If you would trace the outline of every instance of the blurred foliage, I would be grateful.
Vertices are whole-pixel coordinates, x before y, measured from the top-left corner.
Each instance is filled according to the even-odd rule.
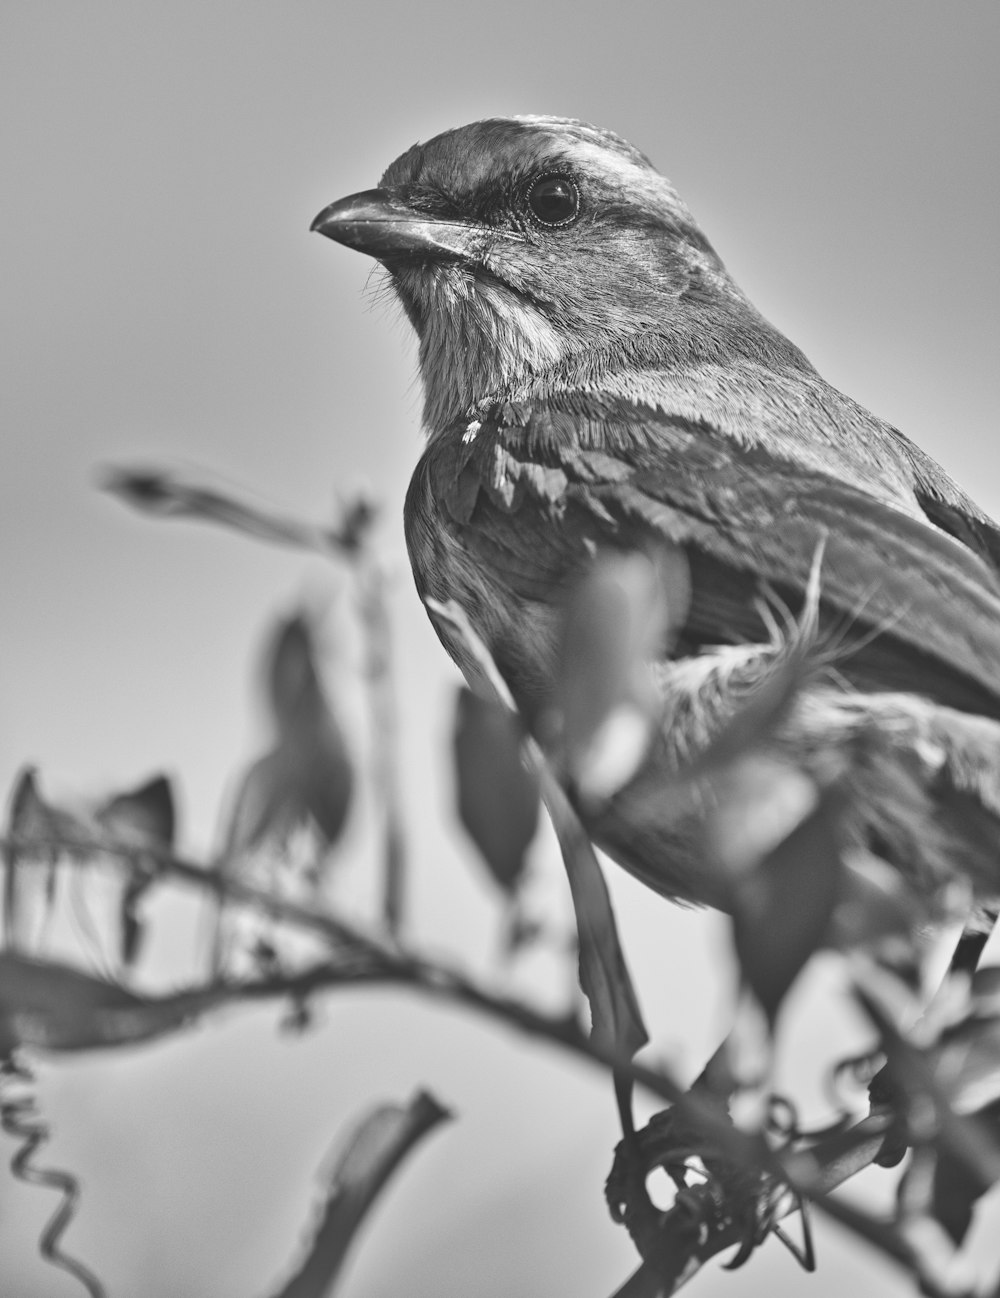
[[[580,985],[590,1006],[589,1030],[576,1010],[551,1015],[421,953],[401,936],[405,840],[399,801],[389,619],[370,533],[375,511],[358,500],[330,527],[306,525],[157,470],[112,474],[108,486],[129,505],[164,516],[198,518],[264,540],[322,553],[344,564],[356,590],[368,703],[368,763],[361,760],[323,673],[317,626],[303,611],[283,617],[267,634],[265,689],[271,738],[241,775],[216,859],[190,862],[177,855],[177,790],[164,774],[72,808],[42,795],[37,772],[26,767],[12,789],[3,841],[3,949],[0,953],[0,1117],[18,1143],[14,1174],[60,1191],[61,1203],[42,1241],[42,1253],[98,1295],[100,1282],[59,1248],[78,1190],[70,1174],[39,1169],[33,1155],[48,1133],[32,1107],[29,1053],[118,1047],[160,1037],[237,1000],[282,997],[306,1031],[310,996],[375,980],[409,985],[527,1031],[614,1073],[624,1131],[606,1189],[612,1215],[629,1229],[643,1261],[619,1295],[671,1294],[716,1253],[735,1246],[737,1265],[774,1234],[811,1267],[811,1245],[792,1246],[780,1221],[809,1200],[900,1264],[925,1294],[948,1294],[977,1201],[1000,1179],[1000,976],[995,969],[952,978],[922,1017],[914,990],[915,934],[924,914],[899,874],[849,840],[850,769],[834,764],[824,779],[799,768],[777,742],[815,666],[808,656],[816,591],[768,665],[671,785],[645,791],[669,810],[681,792],[701,797],[711,864],[725,883],[743,992],[735,1033],[687,1091],[664,1070],[634,1061],[648,1035],[586,819],[641,774],[665,722],[654,668],[678,637],[690,596],[684,558],[673,551],[598,554],[586,579],[566,595],[557,686],[529,735],[500,674],[460,607],[428,603],[433,617],[461,641],[478,670],[478,689],[458,692],[453,734],[456,811],[508,914],[508,953],[529,949],[545,932],[521,907],[542,802],[562,851],[576,918]],[[821,1131],[802,1127],[795,1099],[772,1094],[770,1064],[788,996],[816,951],[844,951],[855,996],[886,1062],[870,1117],[845,1108]],[[303,1259],[276,1298],[316,1298],[331,1291],[355,1233],[396,1166],[446,1112],[420,1092],[408,1105],[376,1108],[363,1119],[330,1172],[329,1189]],[[178,879],[201,890],[221,917],[253,912],[271,925],[238,948],[217,941],[206,978],[164,996],[139,990],[137,977],[160,883]],[[381,910],[366,928],[339,915],[319,886],[361,784],[382,837],[385,885]],[[106,969],[72,967],[46,949],[46,933],[67,874],[85,884],[97,869],[116,880]],[[878,1158],[887,1134],[910,1151],[891,1216],[868,1213],[828,1197],[832,1189]],[[286,860],[304,853],[310,888],[299,894],[260,881],[253,862]],[[633,1127],[630,1088],[637,1082],[670,1104],[639,1132]],[[654,1206],[646,1179],[663,1168],[677,1190],[672,1205]]]

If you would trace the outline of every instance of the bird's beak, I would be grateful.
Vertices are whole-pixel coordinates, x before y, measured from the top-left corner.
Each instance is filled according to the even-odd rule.
[[[412,209],[383,189],[373,189],[355,194],[330,204],[313,221],[309,229],[380,260],[404,256],[439,257],[443,255],[462,258],[470,253],[475,232],[465,223],[433,219]]]

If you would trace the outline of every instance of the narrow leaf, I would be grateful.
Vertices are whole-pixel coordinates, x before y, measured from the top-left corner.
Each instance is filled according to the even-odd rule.
[[[532,767],[538,775],[542,796],[557,834],[572,893],[580,947],[580,984],[591,1006],[592,1035],[596,1041],[629,1058],[648,1040],[634,988],[625,962],[607,889],[593,848],[573,807],[536,741],[528,740],[525,747]],[[487,649],[458,603],[427,600],[427,606],[436,619],[455,629],[469,649],[484,679],[493,689],[498,700],[514,710],[510,692]]]
[[[580,985],[590,1005],[592,1021],[592,1038],[603,1047],[630,1059],[649,1039],[622,948],[607,886],[589,838],[563,790],[547,768],[543,768],[542,779],[543,796],[559,841],[572,895],[580,947],[579,970]]]
[[[537,777],[526,768],[521,754],[521,738],[514,715],[500,704],[480,698],[464,686],[458,692],[453,746],[459,819],[481,853],[495,882],[507,893],[515,892],[523,878],[527,850],[537,831],[540,801]]]
[[[451,1115],[431,1095],[421,1090],[405,1105],[383,1105],[371,1110],[355,1129],[332,1169],[329,1189],[320,1220],[305,1257],[294,1274],[280,1290],[274,1292],[273,1298],[322,1298],[331,1293],[347,1253],[369,1209],[403,1159],[431,1130]]]

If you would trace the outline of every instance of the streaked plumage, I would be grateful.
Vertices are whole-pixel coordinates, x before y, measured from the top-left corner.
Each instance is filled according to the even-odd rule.
[[[825,383],[799,350],[770,325],[743,295],[675,192],[644,156],[613,134],[563,118],[525,118],[474,123],[412,148],[389,167],[377,189],[330,205],[313,228],[380,258],[419,338],[428,443],[406,497],[406,536],[420,595],[459,600],[487,644],[530,723],[551,694],[564,592],[601,547],[646,547],[665,537],[685,550],[691,569],[692,601],[674,656],[659,672],[667,720],[651,761],[665,776],[704,745],[783,653],[762,613],[762,595],[800,611],[818,545],[823,544],[816,661],[834,640],[844,642],[834,669],[819,671],[776,737],[774,748],[820,778],[836,755],[844,756],[852,788],[851,847],[890,862],[929,900],[949,877],[971,882],[981,902],[1000,894],[1000,530],[928,457],[894,429]],[[663,894],[692,902],[726,903],[706,860],[696,795],[687,810],[666,816],[650,797],[647,769],[641,797],[627,787],[589,823],[596,839],[621,863]],[[579,209],[566,221],[543,223],[530,206],[547,198],[568,213],[575,193]],[[476,674],[461,644],[444,631],[445,645],[471,678]]]

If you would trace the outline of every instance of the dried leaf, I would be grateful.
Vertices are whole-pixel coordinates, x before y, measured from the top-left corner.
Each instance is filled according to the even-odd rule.
[[[457,811],[462,824],[479,849],[495,881],[507,894],[516,891],[523,877],[527,850],[537,831],[540,800],[537,778],[525,767],[521,751],[521,738],[514,715],[500,704],[479,697],[463,686],[458,693],[453,748],[457,788]]]
[[[405,1156],[436,1126],[451,1115],[430,1094],[420,1091],[405,1105],[383,1105],[371,1110],[358,1125],[332,1168],[329,1190],[320,1221],[304,1259],[288,1282],[273,1294],[273,1298],[320,1298],[331,1293],[347,1252],[371,1206]]]

